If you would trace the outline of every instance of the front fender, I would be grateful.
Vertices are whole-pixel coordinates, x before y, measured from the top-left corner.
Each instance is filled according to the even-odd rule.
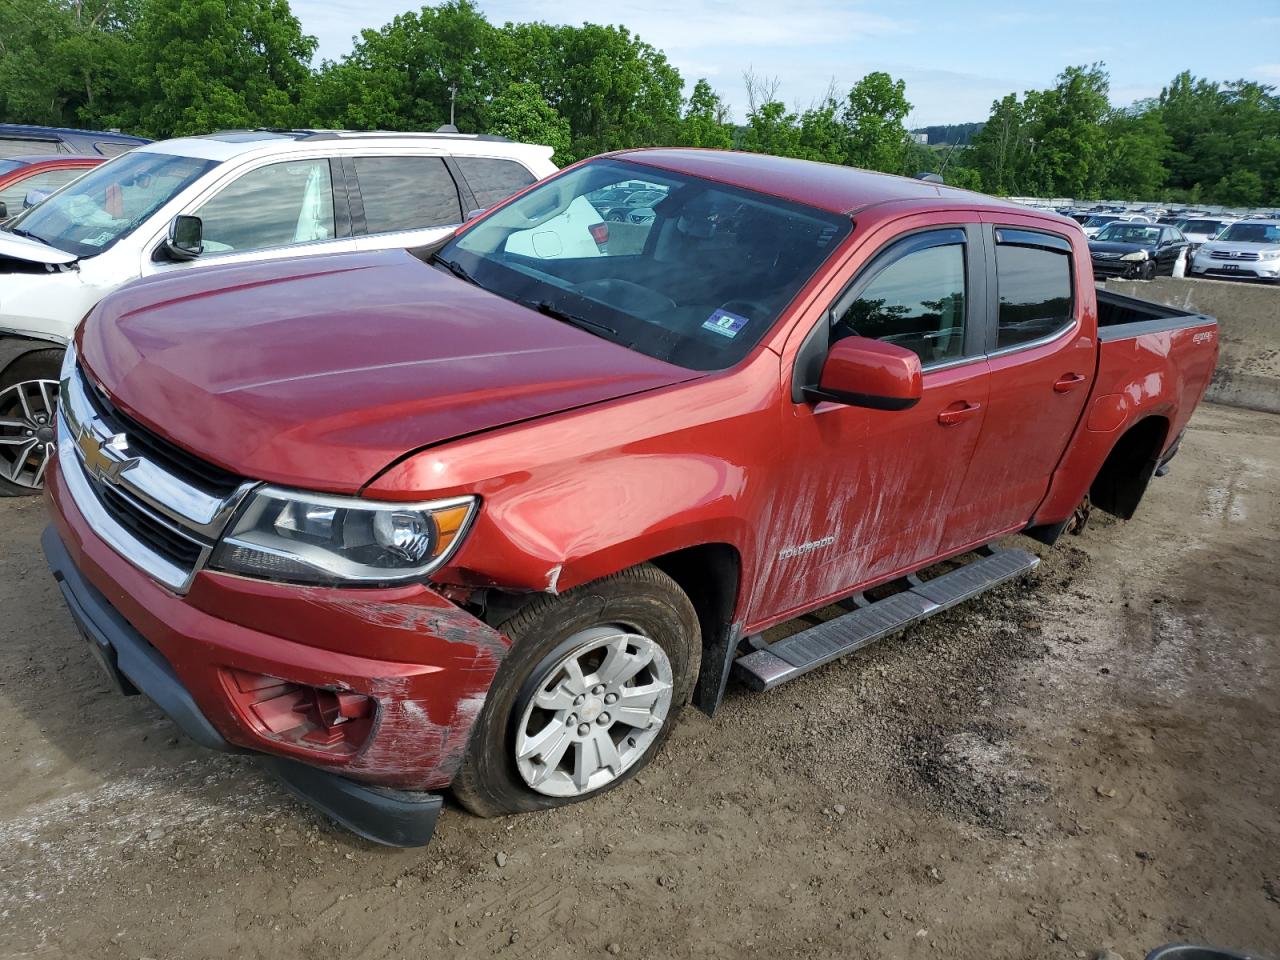
[[[458,441],[422,452],[392,467],[364,489],[365,496],[403,500],[462,494],[480,495],[482,508],[456,557],[432,577],[441,582],[555,593],[681,548],[720,542],[736,547],[748,568],[757,551],[754,518],[762,516],[772,489],[780,418],[778,356],[766,352],[736,371]]]

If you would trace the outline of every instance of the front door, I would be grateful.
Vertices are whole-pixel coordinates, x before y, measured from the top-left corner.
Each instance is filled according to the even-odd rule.
[[[827,317],[830,343],[846,337],[865,337],[894,343],[918,353],[923,367],[923,398],[909,410],[887,411],[830,403],[793,403],[782,431],[790,452],[788,477],[777,494],[768,535],[771,541],[755,608],[764,620],[852,592],[855,587],[916,568],[939,553],[951,508],[976,447],[988,404],[988,373],[983,351],[982,316],[986,262],[979,227],[959,223],[914,231],[886,242],[834,303]]]

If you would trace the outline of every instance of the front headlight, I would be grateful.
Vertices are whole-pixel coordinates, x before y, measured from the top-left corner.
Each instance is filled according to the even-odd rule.
[[[396,503],[264,487],[254,492],[214,551],[210,566],[229,572],[263,578],[311,583],[384,583],[418,579],[445,563],[461,541],[478,505],[475,496],[423,503]]]
[[[1260,260],[1273,260],[1280,259],[1280,249],[1271,249],[1258,252]]]
[[[1136,251],[1123,255],[1120,259],[1123,261],[1143,261],[1149,258],[1146,251]]]

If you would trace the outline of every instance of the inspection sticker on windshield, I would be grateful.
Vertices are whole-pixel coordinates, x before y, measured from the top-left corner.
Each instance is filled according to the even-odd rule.
[[[750,321],[746,318],[724,310],[717,310],[702,324],[702,328],[733,339],[745,326]]]
[[[111,231],[102,231],[99,235],[83,239],[81,242],[87,245],[94,246],[101,246],[109,241],[113,235]]]

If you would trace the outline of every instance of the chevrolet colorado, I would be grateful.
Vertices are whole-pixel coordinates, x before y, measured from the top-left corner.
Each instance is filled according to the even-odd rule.
[[[1217,361],[1216,321],[1094,290],[1086,237],[1073,221],[941,185],[794,160],[710,151],[659,148],[592,158],[514,196],[420,256],[388,251],[238,265],[143,280],[110,295],[87,316],[64,362],[45,554],[76,622],[119,689],[147,694],[196,740],[213,748],[258,751],[292,789],[350,828],[384,844],[425,844],[434,829],[443,788],[480,816],[549,808],[619,786],[654,757],[687,702],[714,713],[731,676],[764,691],[1032,568],[1034,554],[989,545],[1019,530],[1051,543],[1087,503],[1126,518],[1172,455]],[[582,197],[638,179],[660,194],[647,221],[599,223],[577,216]],[[836,602],[849,612],[768,644],[766,629]]]

